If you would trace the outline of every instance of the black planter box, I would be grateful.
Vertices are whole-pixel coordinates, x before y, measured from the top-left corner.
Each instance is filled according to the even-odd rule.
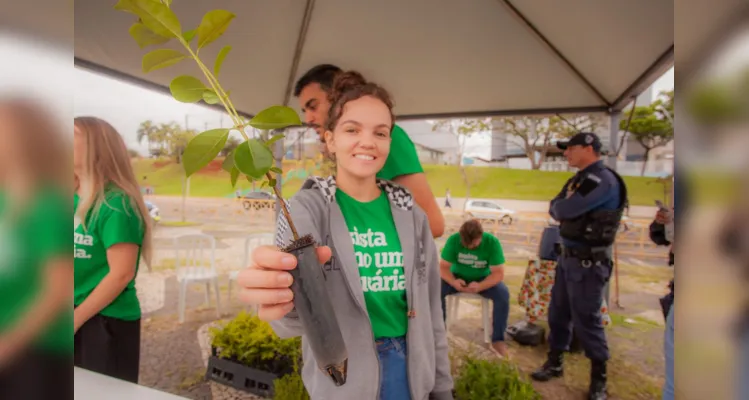
[[[231,387],[235,389],[263,397],[272,398],[274,394],[274,381],[283,376],[252,368],[232,360],[218,357],[216,349],[212,347],[212,354],[209,359],[206,374],[206,380],[213,381]]]

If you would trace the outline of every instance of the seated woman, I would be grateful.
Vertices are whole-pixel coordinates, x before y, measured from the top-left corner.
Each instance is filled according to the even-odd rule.
[[[442,288],[441,293],[442,299],[443,319],[446,313],[446,297],[460,292],[465,293],[477,293],[493,302],[493,321],[492,348],[503,357],[507,357],[508,353],[504,338],[509,312],[509,291],[507,287],[502,281],[504,277],[504,264],[505,260],[501,244],[497,238],[490,233],[484,232],[479,221],[475,220],[469,220],[462,225],[459,231],[448,238],[442,252],[440,264],[440,273],[442,280]]]

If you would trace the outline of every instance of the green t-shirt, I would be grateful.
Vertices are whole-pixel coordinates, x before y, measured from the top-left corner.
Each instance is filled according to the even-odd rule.
[[[105,195],[105,202],[101,205],[96,218],[92,218],[94,210],[88,212],[86,230],[77,218],[74,224],[75,272],[75,306],[80,305],[98,285],[109,272],[109,267],[107,257],[107,249],[116,244],[127,243],[142,245],[145,231],[145,226],[138,210],[125,193],[116,188],[109,188]],[[134,277],[120,295],[99,313],[105,316],[125,320],[138,320],[141,316],[140,304],[137,297]],[[79,198],[76,194],[74,198],[74,207],[78,206]],[[136,276],[139,267],[140,251],[136,263]]]
[[[70,259],[69,227],[71,222],[70,203],[68,196],[55,189],[45,188],[19,210],[9,211],[9,199],[5,191],[0,190],[0,250],[0,303],[3,309],[0,313],[0,339],[6,330],[12,329],[40,297],[40,292],[43,287],[48,263],[56,259]],[[73,354],[73,314],[72,307],[68,306],[62,312],[33,342],[35,347],[46,351]],[[7,214],[13,212],[13,217]]]
[[[401,337],[406,335],[408,324],[406,290],[406,281],[404,273],[402,248],[391,211],[389,199],[383,191],[376,200],[364,203],[359,202],[338,189],[336,193],[336,199],[346,221],[352,240],[362,288],[375,339]]]
[[[417,152],[414,144],[403,129],[400,126],[396,125],[392,128],[391,137],[390,153],[383,167],[377,175],[379,179],[392,180],[397,177],[417,173],[422,173],[423,169],[419,160]]]
[[[491,274],[490,267],[500,265],[505,263],[505,259],[501,245],[498,239],[490,233],[484,232],[479,246],[474,249],[467,249],[462,245],[459,232],[449,237],[442,251],[441,258],[446,261],[452,263],[451,271],[456,278],[464,280],[467,283],[481,281]]]

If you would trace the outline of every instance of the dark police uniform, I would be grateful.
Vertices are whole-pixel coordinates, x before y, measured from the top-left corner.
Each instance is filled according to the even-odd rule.
[[[544,381],[562,375],[562,354],[569,349],[573,326],[587,357],[591,360],[591,376],[590,399],[606,399],[606,362],[609,358],[609,352],[602,322],[600,308],[604,290],[612,271],[611,246],[615,239],[624,210],[628,206],[626,187],[618,174],[607,167],[599,160],[580,171],[567,182],[562,190],[550,203],[550,215],[560,222],[560,234],[562,238],[562,250],[558,261],[548,314],[550,351],[548,360],[542,368],[532,374],[533,379]],[[568,142],[559,144],[560,149],[571,145],[591,146],[600,153],[601,143],[597,136],[591,133],[579,133]]]

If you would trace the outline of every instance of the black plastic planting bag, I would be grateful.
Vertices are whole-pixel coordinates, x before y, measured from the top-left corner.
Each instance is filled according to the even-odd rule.
[[[347,352],[342,335],[325,283],[325,273],[318,260],[315,242],[311,235],[306,235],[294,241],[282,251],[296,256],[298,262],[297,267],[290,271],[293,277],[291,289],[294,294],[294,306],[304,330],[304,334],[311,348],[319,367],[329,375],[337,387],[345,384],[347,375]]]

